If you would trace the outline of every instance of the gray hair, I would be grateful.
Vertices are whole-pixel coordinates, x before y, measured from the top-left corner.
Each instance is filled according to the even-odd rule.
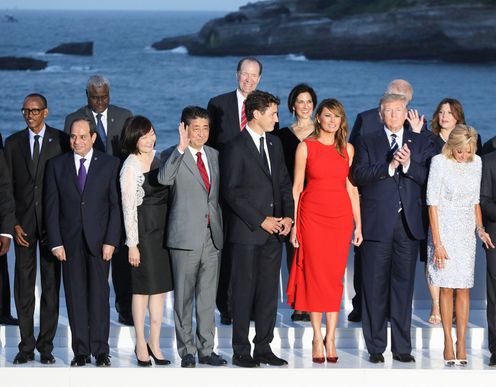
[[[101,75],[96,74],[98,75],[93,75],[88,79],[86,89],[88,92],[91,87],[101,88],[106,86],[110,91],[110,83],[108,79]]]
[[[412,100],[413,96],[413,89],[411,85],[408,81],[401,79],[395,79],[390,82],[386,91],[386,93],[391,94],[397,94],[404,95],[407,99],[407,104]]]
[[[400,101],[404,103],[405,109],[408,103],[408,99],[405,95],[399,94],[389,93],[385,93],[381,99],[379,103],[379,109],[382,114],[383,109],[383,105],[388,102],[396,101]]]

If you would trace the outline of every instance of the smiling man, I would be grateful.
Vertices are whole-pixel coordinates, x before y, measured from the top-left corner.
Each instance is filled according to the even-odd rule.
[[[109,287],[108,282],[109,266],[115,247],[119,245],[121,233],[121,212],[117,187],[118,183],[119,160],[93,148],[97,135],[91,128],[89,120],[80,119],[73,122],[71,127],[70,142],[72,151],[48,161],[44,187],[44,207],[48,236],[48,244],[53,254],[62,264],[63,278],[74,356],[70,366],[83,366],[90,361],[90,355],[96,357],[96,366],[110,366],[108,341],[109,333]]]

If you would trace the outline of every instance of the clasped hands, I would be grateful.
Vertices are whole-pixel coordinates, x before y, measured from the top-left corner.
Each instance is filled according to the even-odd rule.
[[[288,235],[291,229],[293,223],[291,218],[287,217],[282,218],[280,217],[276,218],[276,217],[267,216],[261,224],[261,227],[270,234],[278,234],[284,236]]]
[[[394,170],[400,165],[401,165],[406,168],[409,166],[411,153],[407,143],[406,143],[394,153],[392,161],[390,163],[390,167]]]

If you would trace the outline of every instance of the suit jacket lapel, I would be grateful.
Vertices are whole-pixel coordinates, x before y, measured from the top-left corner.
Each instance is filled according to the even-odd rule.
[[[217,182],[218,173],[219,173],[213,161],[214,157],[210,148],[206,147],[204,147],[207,157],[208,165],[210,173],[210,187],[211,185],[209,196],[212,194],[213,188]]]
[[[65,163],[67,175],[72,176],[72,179],[75,186],[78,192],[82,195],[82,193],[80,189],[77,177],[77,172],[74,159],[74,152],[72,151],[65,154],[67,159]]]
[[[91,184],[96,179],[96,175],[98,175],[99,165],[100,161],[98,151],[94,148],[93,153],[93,154],[89,168],[88,168],[84,191],[82,193],[83,195],[89,184]],[[77,180],[77,174],[76,176],[76,182],[79,189],[79,184]]]
[[[201,186],[206,190],[205,184],[201,176],[197,165],[189,149],[185,149],[185,154],[183,160],[186,166],[192,173]]]
[[[50,151],[54,145],[54,140],[51,129],[48,125],[46,127],[45,134],[43,138],[41,149],[40,156],[38,164],[38,169],[37,174],[42,171],[43,168],[40,168],[40,165],[44,165],[44,163],[46,163]]]
[[[270,180],[272,178],[271,177],[270,173],[265,166],[263,162],[259,152],[250,134],[245,130],[241,133],[244,139],[245,145],[247,148],[252,157],[255,159],[259,166],[267,176]]]
[[[35,176],[35,171],[33,171],[32,159],[31,154],[30,143],[29,132],[29,128],[26,128],[23,134],[23,136],[22,140],[20,144],[20,151],[23,156],[24,156],[24,160],[26,164],[26,167],[30,174],[33,179]]]
[[[229,107],[229,111],[233,112],[233,123],[232,121],[233,132],[236,132],[240,130],[240,120],[238,108],[237,91],[236,89],[232,94],[232,97],[230,102],[231,106]],[[236,130],[233,129],[236,128]]]

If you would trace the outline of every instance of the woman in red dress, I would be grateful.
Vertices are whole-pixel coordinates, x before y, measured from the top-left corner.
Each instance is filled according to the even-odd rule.
[[[291,241],[295,250],[287,291],[288,302],[294,309],[310,311],[310,317],[313,330],[312,358],[315,363],[336,362],[335,331],[338,319],[343,289],[343,277],[345,271],[350,241],[358,247],[362,241],[361,225],[358,190],[348,179],[349,170],[354,154],[354,147],[347,142],[347,126],[345,112],[341,103],[334,99],[326,99],[320,103],[316,111],[315,126],[315,134],[298,145],[296,153],[293,193],[295,204],[295,223],[291,235]],[[323,312],[326,319],[326,334],[324,340],[321,329]]]

